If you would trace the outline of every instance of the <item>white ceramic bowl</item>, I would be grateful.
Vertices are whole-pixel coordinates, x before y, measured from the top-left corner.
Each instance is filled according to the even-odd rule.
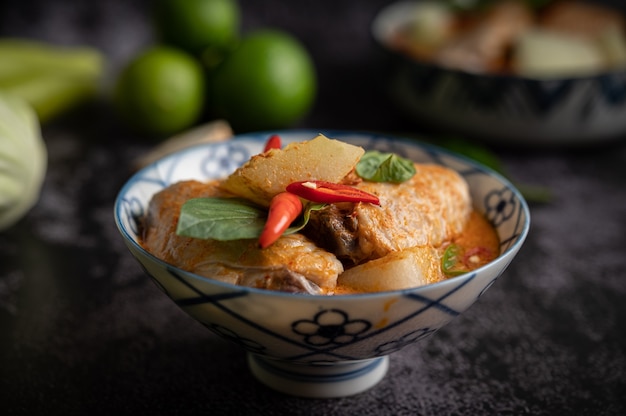
[[[355,394],[375,385],[386,374],[389,354],[433,334],[469,307],[492,285],[513,259],[529,231],[529,211],[523,197],[509,182],[497,174],[466,159],[435,147],[408,140],[373,134],[327,131],[322,134],[369,149],[393,152],[417,161],[438,163],[459,171],[468,181],[476,208],[485,214],[497,229],[501,242],[501,254],[497,259],[476,271],[434,284],[407,290],[370,294],[335,296],[298,295],[231,285],[183,271],[156,258],[141,248],[138,221],[144,215],[152,195],[176,181],[193,178],[201,180],[225,176],[262,149],[270,133],[243,134],[225,143],[200,145],[170,155],[137,172],[121,189],[115,203],[114,215],[117,226],[130,251],[162,290],[182,309],[213,332],[239,345],[248,352],[250,369],[259,380],[277,390],[294,395],[312,397],[333,397]],[[313,139],[319,131],[279,131],[284,143]]]
[[[420,0],[395,2],[383,8],[373,20],[371,28],[373,38],[383,49],[390,60],[389,89],[391,100],[413,119],[422,123],[426,122],[450,132],[463,133],[485,141],[507,145],[540,147],[555,147],[588,145],[617,139],[626,132],[626,70],[622,70],[581,77],[546,79],[535,79],[521,76],[473,73],[444,67],[412,58],[394,48],[391,39],[396,30],[410,21]]]

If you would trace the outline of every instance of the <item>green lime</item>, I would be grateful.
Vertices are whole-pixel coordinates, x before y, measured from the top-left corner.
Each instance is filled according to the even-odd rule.
[[[210,67],[217,58],[213,55],[223,55],[238,37],[240,21],[240,9],[236,0],[158,0],[154,7],[154,23],[157,34],[163,42],[180,48],[209,61]]]
[[[138,55],[123,69],[118,78],[113,97],[114,102],[120,115],[132,126],[143,132],[161,135],[173,134],[194,124],[199,118],[203,110],[204,104],[205,81],[202,66],[197,60],[186,53],[169,47],[156,46]]]
[[[275,129],[288,127],[306,115],[312,106],[316,95],[317,81],[315,69],[309,53],[297,39],[287,33],[275,30],[261,30],[249,34],[243,38],[237,48],[231,52],[215,70],[209,80],[210,107],[215,116],[225,118],[235,130],[246,131]]]

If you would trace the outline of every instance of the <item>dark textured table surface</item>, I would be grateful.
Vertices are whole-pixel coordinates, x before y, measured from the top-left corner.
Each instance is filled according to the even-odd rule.
[[[532,226],[526,244],[504,275],[475,305],[434,336],[391,355],[389,375],[374,388],[357,396],[327,400],[301,399],[278,394],[260,385],[248,371],[244,352],[212,334],[182,312],[158,290],[127,251],[113,223],[112,206],[117,191],[128,176],[132,160],[151,146],[118,124],[105,103],[88,107],[43,129],[49,153],[49,167],[40,202],[20,223],[0,234],[0,413],[9,415],[98,414],[381,415],[519,415],[626,415],[626,139],[583,149],[494,149],[514,181],[548,187],[553,195],[549,204],[531,204]],[[386,0],[317,2],[242,1],[244,30],[269,25],[292,31],[309,47],[318,68],[320,87],[316,108],[298,127],[392,131],[428,135],[435,134],[399,115],[384,95],[383,67],[368,31],[369,22]],[[110,74],[133,53],[153,40],[147,18],[148,2],[106,1],[28,1],[0,3],[0,34],[31,37],[66,44],[90,44],[107,54]]]

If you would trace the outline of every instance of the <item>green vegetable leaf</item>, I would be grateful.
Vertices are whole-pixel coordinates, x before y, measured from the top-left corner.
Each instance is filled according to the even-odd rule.
[[[223,241],[258,238],[261,234],[267,218],[267,210],[253,204],[249,201],[241,198],[215,198],[196,198],[186,201],[181,208],[176,233],[181,236],[203,239],[213,239]],[[291,234],[299,231],[305,227],[309,220],[311,211],[322,209],[326,204],[315,204],[311,203],[305,205],[303,212],[299,217],[283,234]]]
[[[449,276],[454,276],[466,273],[466,270],[454,270],[455,266],[459,263],[460,249],[458,245],[454,244],[450,244],[444,252],[442,259],[442,269],[444,273]]]
[[[36,115],[31,106],[19,97],[0,91],[0,231],[10,227],[23,217],[35,204],[39,198],[46,173],[47,161],[47,150],[46,143],[42,138],[40,126]]]
[[[416,172],[412,161],[409,160],[392,153],[384,153],[377,151],[367,151],[361,158],[357,164],[355,169],[357,174],[364,179],[375,182],[383,182],[400,183],[409,180]]]
[[[494,1],[492,0],[447,0],[446,2],[450,8],[454,11],[461,12],[474,11],[487,6]]]
[[[445,2],[454,12],[472,12],[485,10],[494,5],[498,0],[448,0]],[[526,5],[532,9],[536,9],[538,10],[548,5],[554,0],[525,0]]]
[[[238,198],[195,198],[187,201],[182,205],[176,231],[177,235],[202,239],[212,239],[224,241],[255,238],[259,236],[264,226],[267,215],[267,211],[254,205],[248,201]]]
[[[490,168],[499,173],[504,174],[504,169],[501,162],[497,156],[487,148],[460,138],[444,138],[439,141],[438,144],[456,153],[458,153],[476,161]]]
[[[509,177],[498,157],[492,152],[484,147],[459,138],[448,138],[441,140],[438,144],[450,150],[470,158],[490,168],[506,177]],[[524,197],[528,202],[545,203],[549,203],[552,197],[550,189],[542,186],[523,184],[516,182],[514,184],[520,191]]]
[[[299,217],[283,234],[292,234],[297,232],[303,229],[309,221],[311,212],[319,210],[327,205],[323,203],[308,203],[304,206],[303,213]]]
[[[98,92],[105,65],[105,58],[99,51],[90,47],[64,47],[42,42],[18,38],[1,38],[0,43],[0,90],[10,93],[26,101],[35,111],[41,123],[49,121],[82,103],[95,97]]]

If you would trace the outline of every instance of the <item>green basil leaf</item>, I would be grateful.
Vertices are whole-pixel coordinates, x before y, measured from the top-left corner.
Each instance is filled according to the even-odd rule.
[[[304,207],[303,213],[299,217],[283,234],[292,234],[297,232],[303,229],[309,221],[311,212],[319,210],[327,205],[323,203],[307,203]]]
[[[259,238],[267,219],[267,210],[259,207],[244,199],[238,198],[216,198],[196,198],[186,201],[181,208],[176,234],[182,236],[203,239],[211,239],[223,241]],[[303,229],[309,221],[311,212],[322,208],[327,204],[309,203],[304,206],[303,212],[293,224],[283,234],[293,234]]]
[[[176,231],[177,235],[202,239],[213,239],[222,241],[257,238],[263,229],[267,215],[267,211],[254,205],[248,201],[238,198],[193,198],[184,203],[181,209]]]
[[[408,180],[413,177],[416,171],[412,161],[401,157],[392,153],[384,153],[377,151],[367,151],[361,158],[355,168],[357,174],[364,179],[375,182],[383,182],[400,183]]]

